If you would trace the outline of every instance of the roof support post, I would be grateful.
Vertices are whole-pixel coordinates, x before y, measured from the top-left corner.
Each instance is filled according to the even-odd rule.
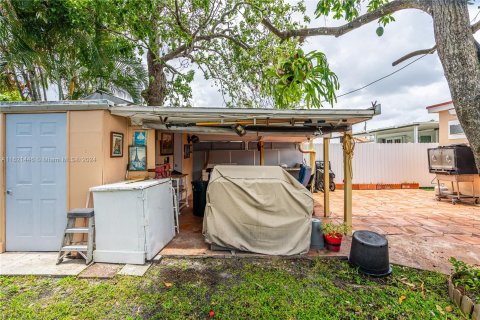
[[[352,136],[352,131],[350,130],[345,132],[343,138],[343,151],[344,173],[344,221],[350,231],[349,232],[351,235],[352,219],[352,179],[353,175],[352,168],[352,162],[354,147],[354,142]]]
[[[330,137],[328,136],[324,136],[323,141],[323,151],[324,171],[324,175],[323,179],[324,187],[324,217],[329,217],[330,215],[330,192],[329,187],[330,183],[329,174],[330,169],[329,166],[329,147]]]
[[[310,186],[310,191],[313,193],[315,189],[315,176],[316,172],[315,168],[316,152],[314,148],[314,146],[313,137],[310,137],[309,142],[309,155],[311,172],[312,180],[311,179],[312,182]]]
[[[264,141],[260,140],[259,142],[260,148],[260,165],[263,166],[265,165],[265,161],[264,146]]]

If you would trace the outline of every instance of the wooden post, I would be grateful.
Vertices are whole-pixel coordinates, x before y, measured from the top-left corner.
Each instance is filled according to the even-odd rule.
[[[343,138],[343,151],[344,173],[344,221],[347,226],[351,229],[352,225],[352,166],[353,150],[353,146],[352,131],[350,130],[345,132]]]
[[[313,137],[311,137],[309,141],[309,148],[310,150],[309,155],[311,172],[312,176],[314,176],[316,172],[315,171],[315,167],[316,153],[314,148]],[[313,188],[312,191],[313,193]]]
[[[324,217],[326,217],[330,216],[330,197],[329,182],[330,184],[329,175],[329,142],[330,138],[326,136],[324,136],[323,141],[323,150],[324,172],[324,177],[323,181],[324,185]]]
[[[260,146],[260,165],[263,166],[264,166],[265,162],[264,147],[264,141],[260,140],[259,142]]]

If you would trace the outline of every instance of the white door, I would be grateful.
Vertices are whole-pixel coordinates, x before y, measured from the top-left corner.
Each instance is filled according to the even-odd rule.
[[[17,114],[7,115],[6,120],[6,242],[6,251],[58,251],[66,222],[66,113],[48,113],[46,114]]]

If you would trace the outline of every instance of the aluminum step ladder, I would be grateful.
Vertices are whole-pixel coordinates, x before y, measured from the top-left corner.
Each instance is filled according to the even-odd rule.
[[[94,208],[77,208],[67,212],[67,223],[64,234],[56,265],[60,264],[67,255],[73,252],[77,252],[86,260],[86,264],[91,263],[93,259],[94,235]],[[74,234],[87,234],[87,241],[80,244],[73,243],[73,238]],[[88,227],[75,227],[76,221],[78,219],[86,219],[88,220]]]
[[[173,194],[173,205],[174,213],[175,227],[176,233],[179,233],[179,226],[180,228],[179,221],[179,203],[177,197],[176,191],[173,186],[172,188],[171,186],[171,190]]]

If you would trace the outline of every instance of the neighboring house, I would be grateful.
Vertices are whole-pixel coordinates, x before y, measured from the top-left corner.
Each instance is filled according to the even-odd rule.
[[[432,120],[427,122],[414,122],[414,123],[388,127],[356,133],[354,135],[356,138],[364,140],[363,142],[392,143],[437,143],[439,138],[439,122]]]
[[[459,123],[452,101],[446,102],[426,107],[429,113],[439,113],[439,141],[440,145],[446,145],[464,143],[468,143],[468,142],[462,128]]]

